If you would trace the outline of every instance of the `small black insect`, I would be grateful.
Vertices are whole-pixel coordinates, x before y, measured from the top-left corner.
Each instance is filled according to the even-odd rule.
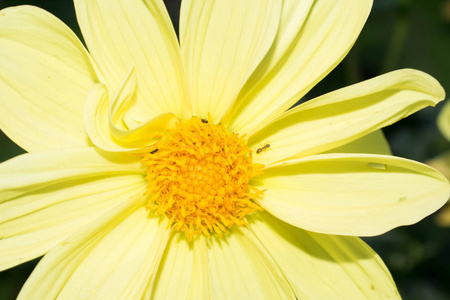
[[[203,118],[201,120],[202,123],[208,123],[208,120]]]
[[[258,154],[267,149],[270,147],[270,144],[266,144],[262,147],[257,149],[256,152]]]
[[[159,150],[157,149],[154,150],[149,153],[153,154],[157,152]]]

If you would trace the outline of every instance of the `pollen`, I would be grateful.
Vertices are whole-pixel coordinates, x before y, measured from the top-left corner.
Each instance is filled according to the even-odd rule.
[[[264,192],[250,186],[249,182],[251,178],[263,173],[263,165],[252,163],[252,151],[248,149],[245,136],[231,133],[220,124],[213,124],[211,119],[207,120],[194,117],[185,121],[177,123],[175,128],[167,131],[166,135],[152,147],[150,151],[142,155],[141,162],[147,169],[148,192],[149,198],[147,208],[159,215],[165,214],[169,220],[168,226],[177,231],[184,231],[190,242],[196,235],[203,234],[209,237],[214,233],[222,237],[223,233],[229,233],[228,229],[235,224],[242,226],[247,225],[246,215],[262,209],[256,202]]]

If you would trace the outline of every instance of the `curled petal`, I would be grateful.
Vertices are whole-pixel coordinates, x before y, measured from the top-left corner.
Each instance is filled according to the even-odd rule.
[[[180,53],[177,38],[164,4],[161,0],[144,1],[136,0],[121,1],[103,0],[74,0],[78,21],[86,43],[106,83],[111,90],[115,91],[119,89],[131,65],[136,65],[136,79],[138,87],[135,100],[129,109],[128,122],[135,122],[142,123],[162,113],[173,112],[179,117],[183,116],[187,110],[184,86],[183,72]]]
[[[168,113],[162,114],[133,128],[128,128],[125,121],[127,114],[129,108],[135,100],[136,80],[134,68],[132,68],[117,93],[110,100],[107,88],[102,84],[95,85],[91,90],[86,101],[84,121],[86,129],[93,143],[98,147],[108,151],[119,152],[123,151],[128,152],[132,152],[147,151],[146,148],[156,142],[158,138],[162,136],[167,128],[174,126],[176,118],[172,113]]]

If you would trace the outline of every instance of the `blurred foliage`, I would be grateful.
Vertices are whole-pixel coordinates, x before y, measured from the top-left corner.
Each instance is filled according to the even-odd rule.
[[[446,90],[450,91],[450,10],[450,0],[375,0],[372,12],[359,38],[350,53],[338,67],[309,93],[300,102],[339,88],[400,68],[414,68],[427,72],[439,80]],[[433,215],[415,225],[395,229],[381,236],[364,239],[384,260],[391,272],[404,299],[450,299],[450,265],[448,255],[450,251],[450,229],[436,226]],[[450,145],[437,130],[435,120],[441,105],[436,108],[427,108],[389,127],[384,130],[395,155],[417,160],[423,162],[449,149]],[[71,0],[0,0],[0,9],[10,6],[26,4],[37,5],[55,14],[76,32],[81,37]],[[0,299],[14,299],[38,260],[36,260],[0,273]],[[0,162],[25,152],[0,132]],[[166,4],[177,29],[178,26],[179,5],[180,0],[165,0]]]

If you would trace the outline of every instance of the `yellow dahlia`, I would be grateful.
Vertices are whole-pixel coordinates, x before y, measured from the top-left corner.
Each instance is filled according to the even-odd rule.
[[[443,88],[431,76],[415,70],[399,70],[319,97],[288,110],[341,61],[358,36],[372,6],[372,1],[224,0],[182,0],[178,41],[162,0],[74,0],[77,16],[89,53],[66,25],[45,11],[28,5],[0,10],[0,128],[19,145],[30,152],[0,164],[0,269],[6,269],[40,256],[44,256],[24,286],[18,299],[384,299],[400,297],[389,273],[380,258],[356,236],[377,235],[398,226],[415,223],[438,209],[449,198],[450,188],[444,176],[426,165],[392,156],[379,129],[444,98]]]
[[[445,151],[439,155],[427,161],[426,163],[439,171],[448,179],[450,178],[450,151]],[[445,138],[450,142],[450,101],[447,101],[441,110],[437,119],[437,124],[440,131]],[[438,225],[445,227],[450,227],[450,203],[448,202],[439,212],[436,216],[436,221]]]

